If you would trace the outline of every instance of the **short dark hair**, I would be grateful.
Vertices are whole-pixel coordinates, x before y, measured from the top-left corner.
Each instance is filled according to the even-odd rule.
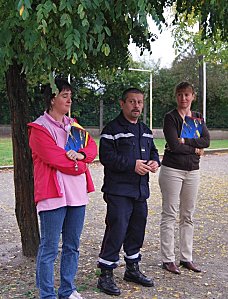
[[[122,94],[121,100],[125,102],[127,97],[128,93],[132,93],[141,94],[144,96],[144,94],[140,89],[131,87],[131,88],[126,89]]]
[[[43,95],[44,95],[44,97],[46,108],[46,110],[48,113],[51,108],[51,103],[52,99],[57,95],[54,93],[53,92],[50,84],[47,84],[45,87]],[[72,93],[72,87],[69,82],[65,79],[61,78],[55,78],[55,83],[57,88],[59,92],[59,93],[64,90],[70,90]]]
[[[175,95],[181,90],[186,89],[192,89],[192,93],[195,94],[195,90],[193,84],[189,83],[191,82],[185,81],[181,81],[183,82],[178,83],[176,86],[174,91]]]

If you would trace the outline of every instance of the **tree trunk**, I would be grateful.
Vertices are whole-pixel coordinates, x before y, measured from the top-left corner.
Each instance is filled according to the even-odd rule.
[[[28,98],[26,77],[24,73],[21,73],[21,67],[14,61],[13,65],[11,65],[6,73],[6,77],[7,93],[10,106],[11,116],[12,138],[13,147],[14,169],[15,203],[15,211],[17,220],[21,235],[22,249],[23,254],[28,257],[31,256],[36,256],[39,242],[39,233],[37,217],[34,201],[33,184],[33,173],[31,153],[29,148],[28,141],[27,125],[28,119]]]

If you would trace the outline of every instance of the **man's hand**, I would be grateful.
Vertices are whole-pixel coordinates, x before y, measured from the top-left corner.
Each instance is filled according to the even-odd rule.
[[[150,172],[151,171],[151,167],[146,164],[148,162],[145,160],[136,160],[135,171],[137,174],[141,175],[145,175],[145,174]]]
[[[159,166],[157,161],[151,160],[149,161],[148,161],[147,165],[150,166],[151,170],[150,171],[154,173],[158,170]]]

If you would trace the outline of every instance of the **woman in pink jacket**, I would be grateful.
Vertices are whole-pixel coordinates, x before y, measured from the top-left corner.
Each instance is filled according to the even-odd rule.
[[[55,80],[58,91],[53,94],[50,85],[47,86],[44,94],[46,102],[46,112],[32,123],[28,123],[29,131],[29,142],[32,152],[34,168],[34,195],[38,213],[40,218],[40,228],[41,238],[37,257],[36,278],[36,282],[39,289],[41,299],[47,298],[52,299],[56,299],[57,297],[54,286],[54,265],[58,252],[58,246],[61,234],[62,232],[62,247],[60,273],[60,286],[58,290],[58,297],[61,299],[82,299],[82,297],[77,291],[74,281],[77,272],[78,264],[80,236],[83,228],[85,212],[85,207],[88,202],[88,192],[95,191],[88,167],[88,164],[92,162],[97,154],[97,147],[95,142],[81,126],[77,124],[75,120],[64,115],[69,112],[72,102],[72,87],[66,80],[60,79]]]

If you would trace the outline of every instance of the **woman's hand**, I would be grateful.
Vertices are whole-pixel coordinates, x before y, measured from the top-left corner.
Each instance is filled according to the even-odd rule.
[[[82,160],[84,159],[84,155],[81,155],[83,154],[77,152],[73,150],[68,150],[70,151],[66,152],[66,156],[71,160],[75,161],[78,160]]]
[[[185,143],[185,139],[183,138],[178,138],[178,140],[180,144],[184,144]]]
[[[204,149],[202,148],[203,149],[195,148],[195,154],[200,155],[198,156],[202,156],[204,153]]]

